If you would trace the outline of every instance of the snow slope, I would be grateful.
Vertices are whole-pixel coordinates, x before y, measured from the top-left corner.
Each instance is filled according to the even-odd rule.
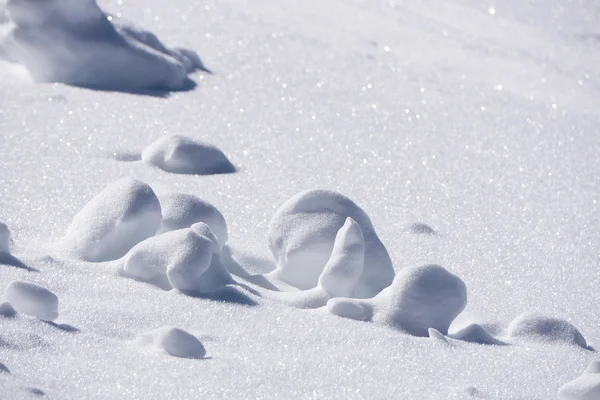
[[[554,399],[560,387],[578,378],[598,353],[572,344],[507,336],[507,327],[518,315],[535,312],[573,324],[592,348],[599,348],[600,162],[600,76],[600,5],[596,0],[479,2],[474,0],[370,1],[365,0],[205,1],[104,0],[99,5],[116,19],[133,20],[168,43],[195,50],[215,74],[200,71],[190,76],[198,85],[193,91],[142,95],[81,89],[60,84],[35,84],[15,65],[0,65],[0,221],[7,224],[13,241],[0,266],[0,291],[14,280],[35,282],[57,295],[61,313],[52,324],[22,314],[0,318],[0,361],[11,373],[0,372],[0,398],[28,398],[41,394],[57,399],[159,398],[510,399]],[[298,192],[316,188],[341,192],[366,211],[397,271],[409,265],[439,264],[466,282],[469,303],[449,329],[449,337],[475,322],[507,346],[499,346],[415,337],[387,327],[334,316],[323,310],[301,310],[278,302],[260,276],[275,269],[267,241],[269,222],[278,207]],[[84,205],[111,182],[129,176],[149,184],[159,199],[170,193],[189,193],[215,206],[225,217],[231,254],[238,263],[228,265],[240,286],[228,287],[208,297],[190,296],[119,276],[112,263],[91,263],[62,256],[55,246]],[[140,162],[117,162],[105,154],[133,154],[163,135],[180,135],[212,143],[234,160],[238,173],[200,176],[170,173]],[[187,359],[139,349],[137,337],[167,325],[192,333],[207,351],[205,359]],[[425,224],[437,234],[417,234],[414,224]]]

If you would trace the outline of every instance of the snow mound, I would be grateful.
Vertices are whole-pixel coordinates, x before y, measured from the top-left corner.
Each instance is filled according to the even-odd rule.
[[[42,320],[49,321],[54,321],[58,316],[58,297],[52,292],[43,286],[30,282],[17,280],[9,283],[4,292],[4,299],[10,303],[14,309],[20,313],[36,317]]]
[[[0,42],[0,52],[4,57],[25,67],[36,81],[60,82],[74,85],[119,90],[159,89],[172,90],[183,90],[191,86],[187,74],[198,68],[203,68],[198,56],[191,50],[167,49],[153,33],[136,28],[118,24],[117,19],[107,16],[98,6],[94,0],[47,0],[43,1],[11,0],[6,7],[6,14],[13,26]]]
[[[563,319],[545,316],[537,313],[523,313],[515,318],[510,324],[508,328],[508,335],[512,338],[520,338],[520,337],[551,342],[560,342],[577,345],[587,349],[587,343],[585,339],[578,329],[569,322]]]
[[[174,288],[181,290],[191,291],[196,290],[201,276],[209,267],[211,262],[213,243],[207,238],[198,234],[194,230],[187,228],[161,234],[150,238],[138,244],[129,251],[123,259],[123,270],[125,275],[134,279],[155,284],[166,290]]]
[[[13,306],[7,301],[0,303],[0,317],[10,318],[16,316],[17,313]]]
[[[465,307],[467,303],[467,291],[466,286],[460,278],[438,265],[425,265],[417,267],[403,268],[394,279],[392,285],[383,290],[375,298],[363,300],[343,298],[336,298],[329,301],[326,306],[330,312],[343,317],[369,321],[403,330],[411,335],[427,337],[429,328],[433,328],[445,336],[448,332],[448,328],[455,318]]]
[[[582,375],[572,381],[568,382],[559,389],[558,394],[560,400],[596,400],[600,399],[600,361],[592,361]]]
[[[351,297],[362,273],[364,261],[364,239],[359,225],[349,216],[345,223],[338,232],[335,238],[332,253],[318,281],[318,285],[324,289],[331,297]]]
[[[161,209],[158,199],[150,186],[143,182],[129,178],[122,178],[110,184],[99,193],[76,214],[64,238],[64,244],[72,254],[88,261],[96,262],[114,260],[123,256],[136,244],[154,235],[161,221]]]
[[[7,225],[1,222],[0,223],[0,252],[9,253],[10,253],[10,246],[11,234],[9,229]]]
[[[168,172],[182,174],[209,175],[212,174],[233,173],[237,170],[221,150],[211,144],[179,135],[166,135],[161,137],[144,149],[141,156],[142,160],[159,168]]]
[[[212,293],[223,286],[235,283],[229,271],[223,261],[219,241],[213,232],[210,226],[202,222],[191,225],[191,229],[199,235],[211,241],[212,243],[212,255],[209,268],[202,274],[202,276],[197,285],[196,290],[203,293]]]
[[[270,276],[303,290],[315,287],[332,252],[336,236],[349,216],[360,226],[364,240],[364,264],[360,278],[354,292],[354,297],[365,298],[374,296],[391,283],[394,276],[394,272],[391,260],[386,249],[378,237],[367,214],[350,199],[338,193],[325,190],[310,190],[296,195],[281,205],[272,218],[268,236],[270,249],[277,263],[277,268]]]
[[[203,222],[209,226],[211,231],[216,235],[221,249],[228,242],[228,231],[225,219],[221,212],[213,205],[193,195],[180,193],[174,193],[159,197],[162,211],[162,220],[157,232],[160,233],[189,227],[198,222]]]
[[[454,339],[463,341],[468,342],[487,345],[505,345],[505,343],[499,340],[494,337],[486,330],[480,324],[473,323],[455,332],[448,335],[448,336]]]
[[[177,357],[186,358],[201,359],[205,357],[206,351],[203,345],[198,338],[184,330],[176,327],[165,326],[142,334],[137,338],[137,343],[141,345],[150,345],[165,352],[170,355]]]

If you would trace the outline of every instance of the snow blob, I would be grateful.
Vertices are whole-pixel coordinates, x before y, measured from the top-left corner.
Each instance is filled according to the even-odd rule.
[[[324,268],[331,255],[337,233],[350,216],[361,229],[364,240],[364,264],[359,281],[354,291],[354,297],[365,298],[374,296],[391,283],[394,276],[394,272],[391,260],[384,246],[379,239],[367,214],[351,200],[341,194],[325,190],[310,190],[296,195],[281,205],[272,218],[268,234],[269,246],[277,262],[277,268],[270,276],[303,290],[315,287]]]
[[[564,400],[596,400],[600,399],[600,361],[596,360],[597,361],[592,361],[582,375],[574,380],[567,383],[560,388],[558,392],[559,399]]]
[[[140,29],[119,24],[117,19],[106,15],[93,0],[47,0],[43,1],[9,0],[6,6],[6,15],[13,25],[11,29],[0,42],[0,54],[10,61],[23,65],[36,81],[62,82],[73,85],[120,90],[160,89],[171,90],[180,90],[188,88],[190,84],[187,74],[197,68],[203,68],[197,55],[191,50],[168,49],[151,33]]]
[[[202,274],[202,276],[197,285],[196,290],[203,293],[211,293],[220,288],[226,285],[235,283],[222,259],[221,248],[219,241],[208,225],[202,222],[192,225],[191,229],[199,235],[211,241],[212,243],[212,255],[209,268]]]
[[[201,275],[209,268],[211,261],[213,244],[209,239],[198,234],[191,229],[183,229],[164,233],[148,239],[138,244],[129,251],[123,259],[123,271],[127,276],[138,280],[155,284],[167,290],[173,288],[184,290],[196,290]]]
[[[537,313],[525,313],[516,317],[510,324],[508,328],[508,335],[512,338],[526,338],[551,342],[561,342],[580,346],[587,349],[587,343],[585,339],[578,329],[569,322],[563,319],[545,316]]]
[[[161,137],[144,149],[141,156],[142,160],[159,168],[168,172],[182,174],[209,175],[214,174],[231,173],[236,171],[234,166],[220,149],[211,144],[179,135],[166,135]]]
[[[206,351],[203,345],[198,338],[184,330],[179,328],[169,326],[165,326],[142,334],[137,338],[137,343],[144,346],[152,346],[157,349],[161,350],[172,356],[184,358],[201,359],[205,357]]]
[[[455,318],[465,307],[467,303],[467,291],[466,286],[460,278],[438,265],[424,265],[417,267],[410,267],[401,270],[395,278],[392,284],[372,299],[363,300],[342,298],[331,299],[327,304],[327,308],[331,313],[348,318],[372,321],[376,323],[400,329],[412,335],[425,337],[429,335],[428,329],[433,328],[443,335],[447,335],[449,326]]]
[[[114,260],[119,258],[126,254],[133,246],[147,238],[153,236],[157,229],[161,220],[161,210],[159,202],[151,187],[145,183],[131,178],[123,178],[110,184],[99,193],[76,214],[64,238],[64,243],[71,253],[88,261],[96,262]]]
[[[448,335],[450,337],[457,340],[474,343],[488,345],[503,345],[507,344],[499,340],[494,337],[484,328],[478,324],[473,323],[459,330]]]
[[[2,252],[6,253],[10,253],[10,245],[11,235],[10,230],[9,230],[7,225],[1,222],[0,223],[0,253]]]
[[[228,242],[228,233],[226,221],[221,212],[213,205],[193,195],[180,193],[174,193],[159,197],[162,211],[162,220],[157,232],[160,233],[189,227],[198,222],[203,222],[209,226],[211,231],[216,235],[221,249]]]
[[[9,302],[16,311],[23,314],[33,316],[46,321],[54,321],[58,316],[58,297],[48,289],[40,285],[30,282],[17,280],[10,283],[6,288],[4,294],[4,299]]]

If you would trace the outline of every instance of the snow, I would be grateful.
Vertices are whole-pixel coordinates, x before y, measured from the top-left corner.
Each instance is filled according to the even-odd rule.
[[[205,357],[206,351],[203,345],[196,337],[184,330],[176,327],[165,326],[143,333],[138,338],[137,343],[143,345],[151,345],[158,349],[162,350],[171,356],[184,358],[201,359]]]
[[[311,190],[299,193],[281,205],[270,220],[268,237],[269,246],[278,265],[272,276],[300,289],[310,289],[317,285],[318,279],[331,255],[337,233],[349,217],[355,221],[362,232],[364,239],[364,265],[361,276],[354,292],[355,297],[365,298],[374,296],[391,283],[394,275],[393,267],[386,249],[379,239],[367,214],[350,199],[341,194],[325,190]]]
[[[213,205],[202,199],[190,194],[180,193],[170,193],[165,195],[159,195],[162,212],[162,220],[157,233],[162,233],[168,231],[190,227],[197,222],[203,222],[209,226],[218,239],[218,243],[221,248],[228,242],[228,235],[227,224],[221,212]]]
[[[0,303],[0,315],[1,317],[10,318],[16,316],[16,312],[13,307],[9,302],[5,301]]]
[[[467,342],[482,344],[487,345],[502,345],[507,344],[491,335],[485,328],[478,324],[472,323],[463,328],[449,334],[451,338]]]
[[[537,340],[556,342],[561,342],[587,348],[587,342],[579,330],[568,321],[560,318],[548,316],[537,313],[523,313],[515,318],[510,324],[508,328],[508,335],[512,338],[523,338]]]
[[[141,157],[142,160],[159,168],[171,173],[204,175],[230,173],[235,172],[235,168],[222,151],[215,146],[205,142],[180,135],[167,135],[159,138],[143,150]]]
[[[184,90],[191,84],[187,74],[198,68],[203,68],[198,56],[190,50],[169,50],[150,32],[126,25],[120,26],[112,23],[113,17],[105,14],[93,0],[52,0],[41,2],[33,2],[26,0],[9,0],[6,5],[6,15],[13,25],[0,41],[0,56],[25,67],[31,76],[37,81],[62,82],[74,85],[124,91],[146,89]]]
[[[192,225],[191,229],[199,235],[211,241],[212,245],[212,254],[209,267],[202,275],[196,286],[195,290],[204,293],[212,293],[224,286],[235,283],[229,271],[224,263],[222,258],[220,242],[213,232],[210,226],[202,222],[199,222]]]
[[[118,259],[127,253],[133,246],[147,238],[154,235],[161,220],[161,211],[159,201],[151,187],[145,183],[135,179],[127,178],[122,178],[108,185],[82,208],[73,218],[63,240],[65,248],[73,255],[88,261],[97,262]]]
[[[17,312],[36,317],[42,320],[49,321],[54,321],[58,316],[58,297],[51,291],[45,287],[32,282],[17,280],[9,283],[4,290],[4,300],[8,301]],[[4,307],[9,312],[11,311]]]
[[[0,223],[0,252],[9,253],[10,253],[10,246],[11,236],[10,231],[7,226],[7,225],[1,222]]]
[[[327,305],[329,312],[343,317],[364,320],[370,320],[376,323],[397,328],[415,336],[429,336],[428,328],[433,328],[444,335],[448,333],[448,328],[455,318],[463,311],[467,303],[467,287],[460,278],[438,265],[429,264],[421,266],[403,268],[396,276],[392,284],[372,299],[361,300],[337,298],[330,300]],[[359,312],[361,307],[363,312]],[[348,314],[343,313],[348,310]]]
[[[595,400],[600,398],[600,361],[592,361],[582,375],[572,381],[568,382],[559,389],[558,395],[560,400]]]
[[[362,0],[292,1],[100,0],[99,5],[118,31],[131,19],[172,49],[180,44],[196,51],[214,73],[199,70],[187,76],[197,84],[191,91],[135,90],[129,85],[160,77],[139,68],[121,68],[132,80],[116,91],[93,90],[61,84],[31,82],[23,65],[0,62],[0,220],[10,228],[12,261],[0,255],[0,293],[13,280],[33,281],[52,290],[60,299],[60,318],[53,324],[21,314],[0,320],[0,360],[12,373],[0,375],[0,398],[29,398],[41,393],[57,399],[193,398],[443,399],[544,400],[557,398],[560,387],[577,378],[598,355],[600,336],[598,277],[600,195],[599,75],[593,67],[600,64],[599,31],[600,9],[596,1],[506,1],[485,3],[473,0],[371,1]],[[332,299],[316,285],[332,252],[335,237],[349,216],[356,220],[368,245],[366,231],[355,215],[340,215],[307,290],[270,277],[278,267],[268,245],[269,222],[280,205],[298,193],[316,188],[342,194],[366,212],[398,275],[411,265],[440,264],[462,279],[468,288],[468,304],[448,328],[447,344],[371,322],[375,303],[367,298]],[[125,176],[148,183],[159,198],[168,193],[187,193],[215,206],[227,222],[228,239],[220,255],[235,282],[207,295],[191,295],[128,279],[116,272],[123,259],[94,263],[62,252],[58,244],[76,214],[104,187]],[[143,148],[163,135],[181,135],[216,145],[236,165],[237,173],[209,175],[174,174],[139,160]],[[507,328],[516,316],[532,310],[569,321],[584,335],[588,348],[542,338],[510,337]],[[133,344],[140,333],[174,325],[196,335],[209,352],[204,360],[171,357]],[[483,345],[455,339],[451,336],[473,323],[508,345]],[[329,307],[298,308],[277,297],[294,295]],[[109,68],[116,51],[109,46],[93,63]],[[428,225],[436,235],[416,233],[409,228],[415,223]],[[352,319],[331,315],[330,306],[339,307]],[[0,35],[14,28],[11,24],[0,24]],[[101,155],[121,154],[125,163]],[[74,38],[51,43],[82,43]]]

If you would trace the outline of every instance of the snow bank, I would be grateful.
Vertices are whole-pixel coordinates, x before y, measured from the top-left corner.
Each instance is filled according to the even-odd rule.
[[[369,320],[379,324],[395,327],[415,336],[429,336],[428,328],[434,328],[445,336],[451,323],[465,307],[467,303],[467,291],[466,286],[462,280],[439,265],[424,265],[417,267],[410,267],[401,270],[395,278],[392,284],[372,299],[363,300],[343,298],[336,298],[329,301],[326,306],[330,312],[343,317],[362,320]]]
[[[163,196],[159,196],[162,212],[162,220],[157,232],[160,233],[189,227],[198,222],[203,222],[209,226],[211,231],[216,235],[221,249],[228,242],[228,231],[225,219],[221,212],[213,205],[193,195],[180,193],[174,193]]]
[[[179,135],[166,135],[161,137],[144,149],[141,156],[142,160],[168,172],[182,174],[208,175],[213,174],[231,173],[236,171],[233,165],[220,149],[211,144]]]
[[[203,345],[198,338],[184,330],[176,327],[165,326],[142,334],[137,338],[137,344],[143,345],[152,346],[163,351],[172,356],[186,358],[201,359],[205,357],[206,351]]]
[[[512,338],[525,338],[553,342],[560,342],[577,345],[587,349],[587,343],[585,339],[578,329],[569,322],[563,319],[545,316],[537,313],[525,313],[516,317],[510,324],[508,328],[508,335]]]
[[[394,275],[392,263],[386,249],[379,239],[367,214],[351,200],[341,194],[325,190],[310,190],[296,195],[281,205],[272,218],[268,236],[270,248],[277,262],[277,268],[270,276],[303,290],[315,287],[322,272],[331,255],[336,236],[348,217],[352,218],[361,229],[364,240],[364,266],[353,296],[364,298],[373,297],[392,282]]]
[[[147,238],[153,236],[157,229],[161,220],[161,210],[159,202],[151,187],[145,183],[131,178],[123,178],[110,184],[99,193],[76,214],[64,238],[64,244],[71,253],[88,261],[97,262],[118,259],[127,253],[133,246]]]
[[[36,317],[43,320],[50,321],[54,321],[58,316],[58,297],[48,289],[35,283],[17,280],[10,283],[6,288],[4,294],[4,299],[10,303],[17,312]]]
[[[198,234],[191,229],[181,229],[152,237],[138,244],[129,251],[123,259],[124,264],[123,269],[126,276],[139,280],[155,284],[165,289],[196,290],[201,276],[209,267],[211,262],[213,243],[208,239]]]
[[[0,252],[9,253],[10,253],[10,243],[11,235],[10,230],[9,230],[7,225],[1,222],[0,223]]]
[[[567,383],[559,389],[558,394],[559,399],[564,400],[596,400],[600,399],[600,361],[592,361],[582,375],[574,380]]]
[[[47,0],[43,1],[11,0],[6,7],[6,15],[14,25],[0,42],[0,53],[10,61],[23,65],[34,79],[39,81],[62,82],[75,85],[122,90],[156,89],[181,90],[189,87],[188,73],[198,68],[203,68],[198,56],[191,50],[168,49],[150,32],[117,23],[116,18],[109,17],[99,8],[94,0]]]

